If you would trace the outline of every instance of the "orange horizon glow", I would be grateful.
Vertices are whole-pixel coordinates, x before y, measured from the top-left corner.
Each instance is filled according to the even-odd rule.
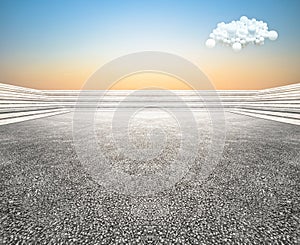
[[[281,86],[297,83],[299,82],[290,74],[286,74],[280,69],[275,69],[268,73],[265,72],[263,67],[255,69],[255,74],[251,70],[239,69],[235,69],[232,67],[226,67],[222,68],[212,69],[206,74],[215,88],[216,90],[257,90]],[[86,69],[76,73],[72,72],[66,73],[62,72],[46,74],[44,75],[42,72],[34,74],[30,74],[26,80],[22,78],[22,74],[14,76],[14,82],[0,81],[0,82],[23,87],[44,90],[81,90],[85,82],[92,73]],[[113,90],[123,90],[154,89],[185,90],[193,89],[182,81],[169,75],[157,73],[146,73],[146,72],[128,76],[115,83],[110,89]],[[274,79],[275,76],[278,79]]]
[[[240,54],[235,54],[230,50],[219,49],[213,50],[202,49],[201,55],[187,57],[209,78],[216,90],[257,90],[287,85],[300,82],[299,77],[300,71],[297,66],[298,62],[298,56],[294,56],[283,58],[278,54],[274,55],[265,51],[251,49],[242,51]],[[90,60],[74,59],[70,61],[67,59],[57,62],[56,60],[45,62],[31,64],[15,67],[6,67],[1,74],[2,76],[0,82],[30,88],[44,90],[80,90],[91,75],[102,66],[98,64],[104,64],[111,58],[102,58],[98,57]],[[133,75],[121,80],[110,89],[116,90],[132,90],[141,89],[147,87],[154,87],[173,90],[185,90],[191,88],[181,81],[171,76],[145,73],[142,73],[137,75]]]

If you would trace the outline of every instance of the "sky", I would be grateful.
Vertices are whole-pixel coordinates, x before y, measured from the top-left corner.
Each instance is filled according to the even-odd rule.
[[[88,78],[100,67],[110,61],[123,55],[141,51],[162,51],[178,55],[197,65],[208,77],[216,89],[262,89],[300,82],[300,34],[299,29],[300,17],[299,13],[300,1],[296,0],[253,0],[249,1],[235,0],[194,0],[118,0],[96,1],[72,0],[68,1],[56,0],[18,0],[0,0],[0,82],[39,89],[80,89]],[[267,22],[270,29],[276,30],[279,34],[279,38],[275,42],[267,41],[264,46],[256,47],[248,47],[238,53],[233,52],[230,48],[218,47],[211,49],[206,49],[205,42],[218,22],[228,22],[239,19],[243,15]],[[173,78],[146,73],[133,76],[117,84],[113,89],[137,89],[142,86],[160,85],[169,89],[187,89],[184,83]]]

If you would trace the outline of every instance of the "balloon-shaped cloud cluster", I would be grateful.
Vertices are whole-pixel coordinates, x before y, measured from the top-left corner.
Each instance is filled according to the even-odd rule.
[[[263,45],[267,38],[273,41],[278,38],[278,34],[275,30],[269,31],[268,26],[265,22],[254,19],[250,19],[245,16],[241,16],[240,20],[234,21],[227,23],[222,22],[217,24],[217,28],[213,30],[213,32],[209,35],[209,39],[206,41],[206,45],[209,49],[215,47],[216,43],[220,43],[226,46],[231,46],[234,51],[240,51],[249,44],[259,45]]]

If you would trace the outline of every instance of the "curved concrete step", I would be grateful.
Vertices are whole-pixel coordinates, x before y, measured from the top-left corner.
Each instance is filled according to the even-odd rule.
[[[6,108],[0,108],[0,114],[4,113],[17,112],[35,111],[43,110],[58,109],[65,109],[64,107],[50,106],[46,107],[22,107]]]
[[[281,116],[273,115],[262,114],[255,112],[249,112],[241,110],[236,109],[234,110],[229,111],[236,114],[239,114],[254,117],[263,119],[276,121],[280,122],[285,123],[296,125],[300,125],[300,120],[298,119],[286,117],[285,118],[282,114]]]
[[[248,106],[244,106],[241,108],[238,107],[234,109],[239,109],[254,110],[269,111],[273,112],[271,111],[278,112],[286,112],[288,111],[290,113],[299,113],[300,115],[300,108],[284,107],[262,107]]]
[[[15,112],[11,112],[1,113],[0,116],[0,120],[11,118],[23,117],[25,116],[38,115],[47,113],[51,113],[58,112],[62,111],[62,109],[47,109],[45,110],[33,110],[29,111]]]
[[[275,111],[259,110],[243,109],[245,108],[241,109],[236,109],[236,111],[251,113],[257,114],[268,115],[274,116],[287,118],[296,119],[300,120],[300,114],[298,113],[292,113],[288,111],[282,112],[284,111],[278,112],[280,111]]]
[[[52,116],[60,114],[67,113],[69,112],[69,110],[61,109],[58,110],[50,112],[40,113],[32,115],[30,114],[25,115],[21,116],[19,116],[11,118],[0,119],[0,125],[5,125],[13,123],[22,122],[24,121],[36,119],[46,117]]]

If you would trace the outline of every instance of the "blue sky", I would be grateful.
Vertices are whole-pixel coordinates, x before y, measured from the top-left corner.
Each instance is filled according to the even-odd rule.
[[[299,25],[300,21],[299,13],[300,1],[294,0],[265,0],[239,1],[235,0],[219,1],[172,1],[168,0],[136,1],[121,0],[105,1],[32,1],[0,0],[0,79],[4,82],[26,85],[30,84],[34,87],[46,87],[47,83],[53,82],[53,88],[59,88],[58,84],[68,80],[68,86],[76,88],[80,82],[76,81],[73,87],[71,81],[76,75],[75,71],[81,68],[80,79],[84,80],[88,73],[102,64],[121,55],[144,50],[157,50],[169,52],[181,55],[198,64],[212,77],[216,77],[216,81],[223,80],[213,73],[217,69],[212,61],[221,57],[226,57],[226,65],[231,62],[233,66],[238,62],[243,62],[246,68],[249,61],[276,59],[288,60],[283,65],[285,73],[290,73],[286,81],[279,81],[283,83],[300,81],[295,65],[300,59]],[[257,49],[250,48],[238,56],[230,51],[218,49],[211,51],[206,50],[204,43],[212,29],[221,21],[226,22],[237,19],[244,14],[267,22],[270,28],[279,31],[279,40],[275,43],[267,43],[263,48]],[[266,78],[270,82],[276,79],[265,75],[260,78],[254,78],[259,82]],[[273,64],[267,64],[269,71],[278,67]],[[57,72],[63,76],[53,76]],[[67,73],[70,77],[66,78]]]

